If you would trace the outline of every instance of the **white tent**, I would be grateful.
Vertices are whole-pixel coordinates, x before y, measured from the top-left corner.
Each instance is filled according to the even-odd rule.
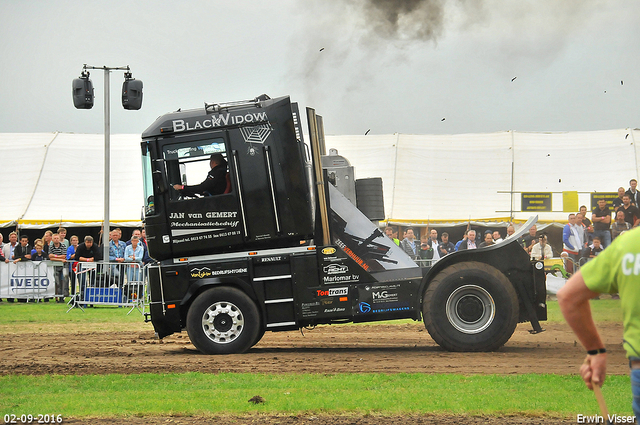
[[[553,192],[553,212],[538,213],[542,222],[565,222],[562,192],[579,191],[579,205],[590,205],[590,192],[615,192],[619,186],[628,187],[629,179],[638,177],[638,153],[636,142],[640,136],[640,130],[621,129],[607,131],[546,133],[502,132],[481,134],[441,135],[409,135],[325,136],[326,149],[335,148],[355,166],[356,178],[382,177],[387,221],[394,224],[452,224],[462,222],[508,222],[512,216],[516,221],[525,221],[532,213],[520,212],[520,192]],[[0,180],[3,188],[0,204],[0,227],[43,228],[61,224],[68,227],[100,225],[103,219],[104,141],[103,135],[55,133],[13,134],[0,134]],[[139,134],[111,135],[111,192],[110,221],[117,226],[139,226],[143,199]]]
[[[61,224],[69,227],[101,225],[104,213],[104,136],[91,134],[44,133],[21,134],[1,133],[0,138],[0,179],[3,183],[2,196],[0,203],[0,228],[18,225],[22,228],[45,228]],[[110,139],[111,151],[111,191],[110,220],[114,225],[125,226],[140,225],[143,198],[139,135],[112,135]]]
[[[621,185],[627,188],[630,178],[638,178],[638,151],[636,142],[640,136],[640,130],[621,129],[604,131],[580,132],[536,133],[510,131],[483,134],[431,135],[326,136],[326,149],[334,148],[355,167],[356,178],[382,177],[386,219],[393,224],[452,224],[458,222],[492,222],[525,221],[529,216],[537,214],[542,222],[566,222],[567,213],[563,211],[563,192],[578,191],[578,205],[586,205],[590,210],[590,192],[616,192]],[[551,192],[553,212],[520,212],[522,192]]]

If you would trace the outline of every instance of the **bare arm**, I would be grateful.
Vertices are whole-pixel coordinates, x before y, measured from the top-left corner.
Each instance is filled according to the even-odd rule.
[[[589,300],[599,294],[588,289],[580,272],[578,272],[569,279],[563,288],[561,288],[557,295],[560,308],[567,322],[574,332],[586,350],[595,350],[605,347],[596,328],[590,309]],[[596,383],[600,386],[604,383],[606,376],[606,361],[607,355],[604,353],[596,355],[588,355],[580,369],[582,377],[588,387],[593,390],[592,381]]]

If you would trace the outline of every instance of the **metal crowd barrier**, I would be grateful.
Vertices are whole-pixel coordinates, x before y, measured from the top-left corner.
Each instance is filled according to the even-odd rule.
[[[147,268],[138,263],[100,262],[78,262],[75,274],[77,292],[71,295],[70,307],[68,311],[75,307],[83,309],[89,306],[102,305],[107,306],[130,307],[129,315],[136,308],[142,315],[148,305],[147,282]]]
[[[24,299],[28,302],[54,298],[57,294],[55,292],[54,263],[50,261],[20,261],[17,263],[0,263],[0,298],[4,299],[11,298],[20,300]]]
[[[561,274],[563,278],[567,278],[571,275],[579,271],[582,266],[593,258],[587,257],[579,257],[577,261],[570,257],[560,256],[562,257],[555,257],[544,260],[545,270],[548,273],[556,274],[556,272]]]
[[[422,268],[429,268],[439,260],[437,259],[417,259],[413,261]]]

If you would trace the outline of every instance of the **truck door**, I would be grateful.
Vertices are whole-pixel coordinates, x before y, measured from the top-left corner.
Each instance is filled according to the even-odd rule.
[[[235,175],[237,179],[236,185],[239,189],[239,199],[242,205],[241,212],[245,219],[246,227],[242,229],[246,234],[246,241],[263,241],[277,238],[281,232],[280,218],[275,200],[275,172],[269,146],[260,143],[252,144],[241,144],[232,142],[232,146],[240,148],[232,150],[231,156]],[[230,136],[232,140],[239,139],[239,130],[231,129]]]
[[[170,240],[174,257],[191,255],[195,252],[204,253],[210,252],[213,248],[234,245],[242,242],[242,220],[237,197],[237,189],[233,184],[233,167],[227,169],[226,176],[228,183],[223,193],[213,193],[203,190],[176,190],[173,185],[182,185],[192,188],[206,181],[210,177],[212,155],[220,154],[229,163],[227,134],[221,131],[209,133],[189,140],[172,139],[162,146],[162,154],[166,169],[166,176],[168,185],[166,216],[169,224]]]

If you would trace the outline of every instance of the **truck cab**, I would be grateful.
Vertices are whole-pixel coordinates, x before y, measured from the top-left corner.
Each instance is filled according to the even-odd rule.
[[[519,321],[531,321],[535,329],[540,332],[539,320],[546,320],[544,271],[531,262],[515,240],[476,252],[450,254],[425,273],[373,223],[371,217],[357,208],[358,199],[382,198],[382,193],[363,183],[347,193],[331,171],[331,162],[323,153],[323,135],[320,117],[307,108],[310,143],[305,145],[298,106],[285,96],[273,99],[263,95],[251,100],[207,105],[203,108],[169,113],[158,118],[141,136],[145,195],[145,223],[149,253],[157,262],[149,269],[150,318],[160,338],[186,329],[194,345],[204,353],[216,354],[244,352],[259,341],[265,331],[287,331],[320,324],[411,318],[424,321],[435,341],[448,349],[462,351],[493,350],[505,344]],[[227,170],[215,169],[219,179],[225,178],[224,190],[215,192],[187,190],[211,179],[213,158],[223,158]]]

